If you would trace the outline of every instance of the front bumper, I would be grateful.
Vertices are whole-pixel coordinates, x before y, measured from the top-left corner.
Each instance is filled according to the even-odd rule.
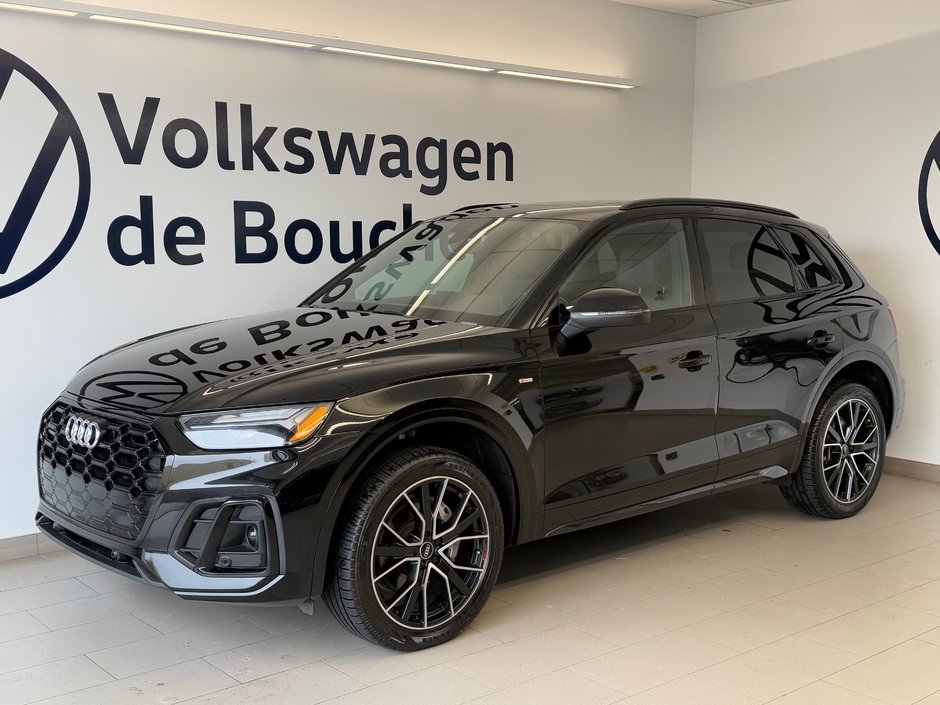
[[[311,598],[315,563],[328,557],[316,555],[323,518],[340,477],[336,470],[360,435],[343,434],[315,439],[302,447],[260,451],[206,452],[192,446],[169,417],[154,417],[149,420],[167,451],[159,479],[160,486],[136,539],[115,535],[85,521],[82,512],[69,512],[69,506],[41,500],[36,515],[37,526],[44,534],[67,549],[110,570],[148,584],[164,586],[183,598],[218,602],[301,603]],[[87,408],[82,401],[67,399],[72,407]],[[106,413],[99,405],[93,411]]]
[[[141,545],[131,545],[116,541],[77,523],[46,504],[41,503],[36,518],[37,526],[42,533],[68,550],[121,575],[150,585],[166,587],[182,598],[223,602],[298,603],[309,598],[311,570],[289,572],[284,568],[282,526],[276,504],[260,498],[246,500],[197,502],[192,505],[199,513],[188,513],[162,551],[149,547],[154,537],[147,533]],[[218,562],[226,560],[217,540],[212,546],[203,541],[199,548],[209,548],[194,555],[188,544],[199,517],[209,505],[213,507],[238,506],[263,506],[267,509],[261,523],[265,544],[261,551],[265,564],[258,570],[234,570],[229,573],[219,569]],[[211,558],[205,558],[205,553],[211,553]]]

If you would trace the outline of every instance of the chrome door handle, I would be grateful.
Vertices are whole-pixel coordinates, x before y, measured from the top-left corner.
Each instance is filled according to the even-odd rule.
[[[696,350],[688,354],[683,358],[678,361],[678,367],[685,369],[697,369],[712,362],[712,355],[702,354]]]
[[[821,348],[834,342],[836,338],[836,336],[832,334],[821,334],[810,338],[806,341],[808,346],[814,348]]]

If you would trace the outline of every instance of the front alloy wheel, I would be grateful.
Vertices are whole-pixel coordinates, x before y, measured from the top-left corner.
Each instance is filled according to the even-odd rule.
[[[337,619],[352,632],[382,646],[407,651],[425,648],[454,638],[476,617],[487,599],[498,573],[503,547],[503,520],[497,495],[484,473],[465,457],[441,448],[418,446],[399,451],[374,469],[338,539],[334,575],[326,590],[325,600]]]
[[[486,512],[475,492],[460,480],[444,476],[438,476],[419,481],[404,491],[392,502],[377,530],[373,543],[371,567],[373,591],[385,614],[401,626],[410,629],[433,629],[451,620],[465,607],[482,582],[489,552],[489,538]]]

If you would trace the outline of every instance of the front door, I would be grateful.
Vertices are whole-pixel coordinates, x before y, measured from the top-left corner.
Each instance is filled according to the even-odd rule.
[[[690,266],[691,237],[684,218],[666,218],[616,225],[598,236],[596,244],[568,275],[558,292],[563,305],[573,304],[581,295],[596,288],[617,287],[641,294],[652,312],[648,323],[600,329],[560,346],[555,329],[548,327],[532,331],[540,353],[542,397],[545,422],[545,472],[546,534],[559,527],[617,511],[634,504],[711,483],[715,477],[718,455],[714,436],[718,387],[716,329],[697,284],[697,270]]]

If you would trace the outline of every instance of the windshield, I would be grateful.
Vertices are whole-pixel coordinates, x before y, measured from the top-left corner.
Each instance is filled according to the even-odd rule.
[[[311,306],[367,309],[441,320],[492,325],[513,307],[556,260],[583,227],[582,223],[546,219],[481,217],[453,214],[419,225],[363,260],[354,270],[344,272],[306,303]]]

